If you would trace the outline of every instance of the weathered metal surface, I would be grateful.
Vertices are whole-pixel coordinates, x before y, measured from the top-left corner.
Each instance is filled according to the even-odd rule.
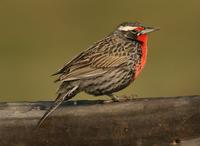
[[[66,103],[49,117],[39,129],[34,129],[37,122],[51,102],[31,102],[11,103],[0,103],[0,146],[50,146],[100,146],[104,145],[115,146],[167,146],[172,145],[173,141],[182,142],[181,146],[200,146],[200,96],[188,96],[188,97],[154,98],[139,99],[121,103],[99,104],[100,101],[78,101],[74,103],[73,101]]]

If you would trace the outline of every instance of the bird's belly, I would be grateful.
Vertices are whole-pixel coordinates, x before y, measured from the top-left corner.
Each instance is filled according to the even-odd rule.
[[[86,80],[81,83],[81,89],[87,93],[89,94],[96,95],[105,95],[110,94],[114,92],[121,90],[126,87],[130,84],[132,80],[132,76],[133,72],[131,71],[124,70],[120,69],[114,69],[116,70],[109,71],[106,73],[102,75],[94,77],[89,79],[84,79]]]

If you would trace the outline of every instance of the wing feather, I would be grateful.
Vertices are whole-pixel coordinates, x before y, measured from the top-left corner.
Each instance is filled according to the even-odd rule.
[[[83,78],[87,78],[97,76],[103,74],[108,71],[112,68],[118,67],[123,65],[127,65],[127,63],[130,58],[129,51],[130,53],[130,47],[121,49],[125,45],[120,45],[115,42],[116,43],[112,45],[113,40],[108,42],[112,44],[106,44],[109,46],[113,48],[117,48],[118,50],[114,52],[109,48],[106,50],[102,45],[103,49],[99,48],[100,44],[95,44],[94,46],[83,52],[71,61],[68,63],[59,71],[55,74],[61,74],[58,80],[63,82],[65,81],[78,80]],[[119,51],[120,49],[124,51]]]
[[[84,78],[87,78],[95,76],[102,74],[106,72],[107,71],[100,68],[99,69],[95,68],[92,68],[89,66],[86,67],[77,69],[73,71],[68,74],[63,74],[65,75],[60,76],[60,80],[63,81],[67,81],[76,80]]]

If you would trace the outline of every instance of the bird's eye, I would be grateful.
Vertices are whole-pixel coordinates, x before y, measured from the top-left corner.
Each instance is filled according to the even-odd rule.
[[[135,30],[132,30],[131,33],[135,35],[138,35],[139,32]]]

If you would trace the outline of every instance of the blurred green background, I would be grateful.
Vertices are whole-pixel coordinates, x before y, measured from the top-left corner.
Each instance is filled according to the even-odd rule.
[[[167,1],[153,0],[149,1],[133,0],[126,0],[122,1],[112,0],[16,0],[0,0],[0,7],[0,76],[0,101],[44,100],[50,100],[54,99],[56,89],[58,85],[53,83],[54,77],[49,76],[78,53],[89,46],[94,42],[102,38],[113,30],[120,23],[126,21],[139,21],[147,25],[161,27],[160,31],[150,35],[149,40],[148,60],[145,68],[135,83],[119,93],[119,95],[128,94],[126,95],[136,94],[141,97],[152,96],[170,96],[183,95],[200,94],[200,25],[200,1],[196,0],[181,0]],[[84,98],[97,99],[102,97],[87,96],[83,93],[75,97],[77,98]]]

